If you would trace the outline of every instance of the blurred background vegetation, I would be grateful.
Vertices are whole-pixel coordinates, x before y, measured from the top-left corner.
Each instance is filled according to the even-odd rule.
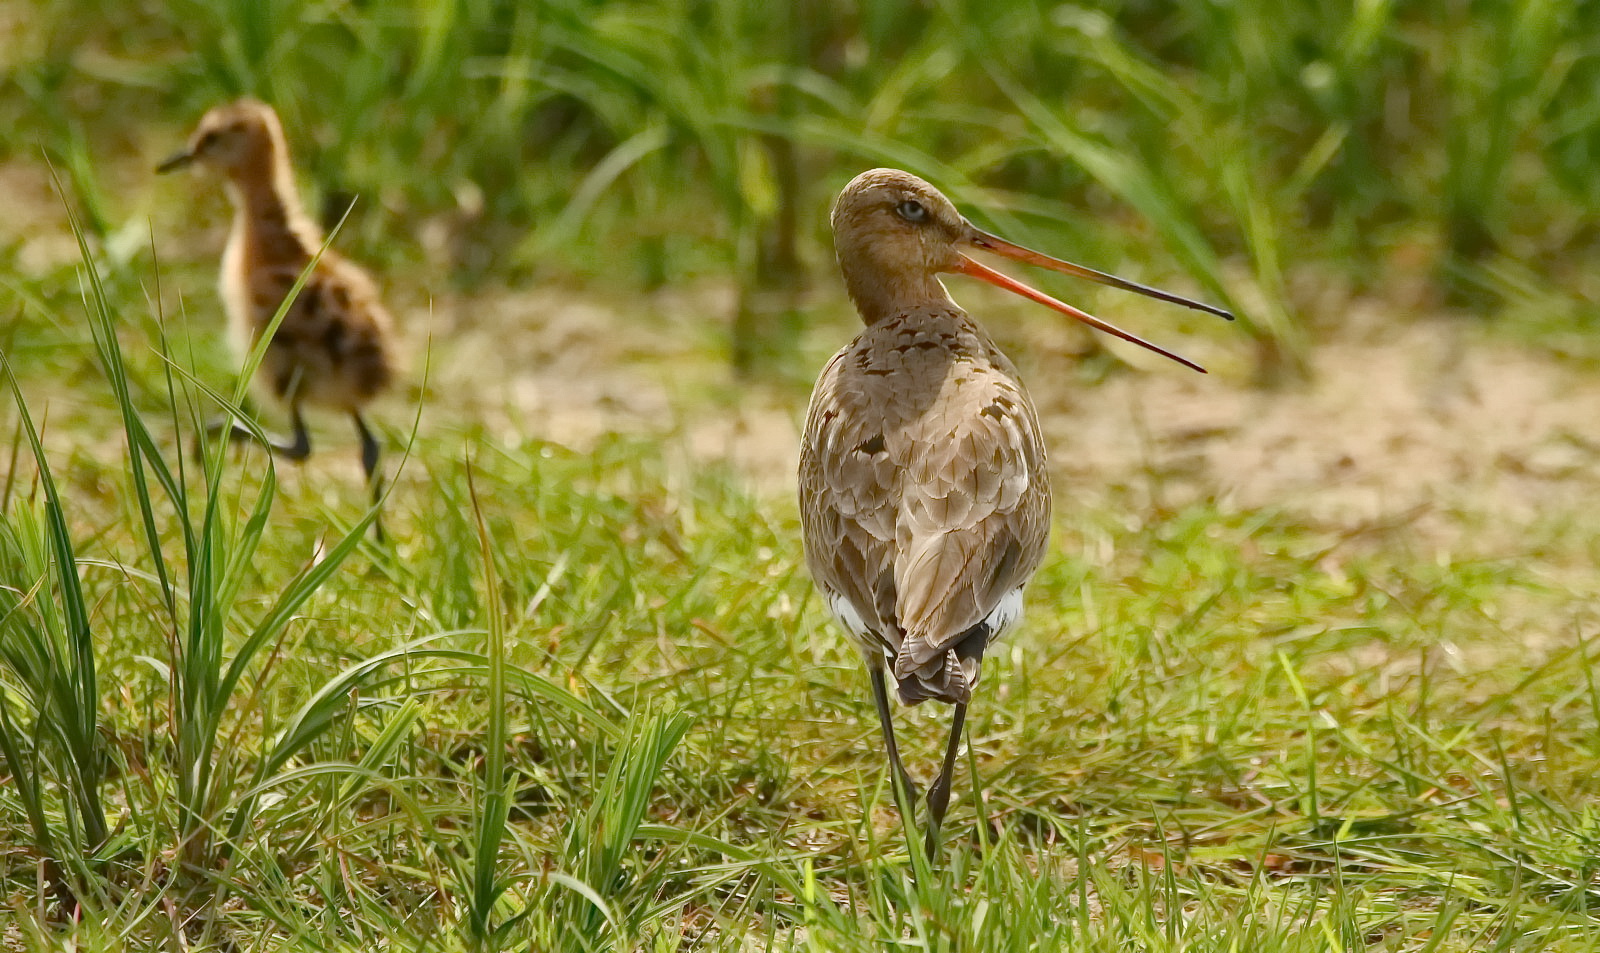
[[[790,348],[805,287],[832,278],[825,209],[855,171],[885,163],[931,178],[987,224],[1054,252],[1217,299],[1240,310],[1265,375],[1302,370],[1310,340],[1358,295],[1389,296],[1397,316],[1450,309],[1534,331],[1584,329],[1599,316],[1600,4],[1589,0],[1201,0],[1192,4],[1125,0],[1097,4],[980,0],[652,0],[418,0],[409,3],[344,0],[62,0],[9,6],[1,27],[0,160],[36,160],[42,147],[71,173],[97,238],[128,230],[148,239],[148,185],[124,188],[212,103],[246,92],[268,99],[283,113],[303,176],[329,210],[360,197],[347,243],[361,255],[464,287],[537,278],[647,289],[697,276],[734,276],[739,291],[732,350],[746,367]]]

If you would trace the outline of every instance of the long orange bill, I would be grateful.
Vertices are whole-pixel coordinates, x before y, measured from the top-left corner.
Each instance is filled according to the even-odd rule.
[[[1216,315],[1232,321],[1235,317],[1229,311],[1168,292],[1048,256],[976,229],[972,241],[976,246],[1019,262],[1049,269],[1061,273],[1087,279],[1092,281]]]
[[[988,267],[964,255],[960,255],[959,272],[977,278],[1061,312],[1099,330],[1148,349],[1201,373],[1208,373],[1202,366],[1179,355],[1056,299]]]

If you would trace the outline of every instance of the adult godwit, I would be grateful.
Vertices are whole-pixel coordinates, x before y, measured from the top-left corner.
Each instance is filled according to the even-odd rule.
[[[258,371],[269,393],[289,409],[293,430],[291,442],[268,441],[272,452],[298,462],[309,455],[311,447],[301,408],[307,404],[347,412],[353,418],[361,443],[361,461],[375,500],[382,494],[378,470],[380,445],[361,415],[364,407],[391,384],[396,372],[393,324],[368,273],[330,249],[321,252],[324,236],[305,213],[295,191],[287,143],[279,119],[271,106],[253,99],[244,99],[207,111],[184,149],[156,167],[162,174],[194,163],[225,175],[235,213],[221,268],[221,293],[236,346],[245,351],[254,346],[314,257],[317,263],[273,335]],[[234,420],[213,423],[207,432],[228,431],[232,439],[247,439],[250,432]]]
[[[867,327],[827,363],[814,389],[804,433],[798,474],[806,560],[827,605],[865,656],[893,776],[911,805],[916,791],[899,757],[887,695],[886,673],[893,676],[901,703],[912,705],[931,698],[955,705],[941,770],[929,789],[925,854],[932,859],[949,800],[954,764],[983,652],[1022,615],[1023,588],[1046,552],[1051,508],[1046,453],[1034,407],[1013,365],[982,328],[951,299],[937,275],[952,272],[975,276],[1203,372],[1200,366],[983,266],[965,253],[977,249],[1231,318],[1226,311],[1025,249],[974,227],[930,184],[903,171],[879,169],[857,175],[842,191],[831,214],[837,255],[847,290]]]

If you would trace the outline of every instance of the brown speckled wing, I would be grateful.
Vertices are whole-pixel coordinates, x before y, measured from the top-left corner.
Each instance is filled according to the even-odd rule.
[[[801,448],[799,491],[806,559],[815,581],[829,599],[841,599],[860,619],[867,631],[851,631],[870,656],[894,655],[901,641],[894,615],[893,544],[895,539],[892,500],[897,485],[894,469],[881,447],[884,441],[872,424],[873,403],[859,376],[841,372],[854,347],[840,351],[826,367],[814,391]]]
[[[1002,600],[1025,582],[1043,557],[1048,537],[1050,501],[1044,448],[1035,412],[1009,361],[964,314],[944,311],[906,315],[869,328],[829,363],[818,383],[806,427],[800,483],[808,562],[823,591],[840,594],[893,654],[896,678],[923,681],[934,697],[963,697],[965,685],[942,692],[950,650],[973,627],[994,613]]]
[[[303,401],[331,407],[355,410],[390,384],[394,371],[389,342],[391,322],[370,279],[360,269],[330,252],[324,255],[294,301],[276,332],[261,371],[275,394],[291,402]],[[265,328],[301,273],[284,266],[258,268],[253,286],[257,328]]]

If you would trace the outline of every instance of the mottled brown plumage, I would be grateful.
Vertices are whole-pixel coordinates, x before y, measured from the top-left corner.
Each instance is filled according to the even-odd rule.
[[[969,701],[985,641],[999,633],[975,632],[1035,571],[1046,549],[1051,503],[1045,452],[1034,408],[1013,366],[978,325],[951,302],[908,310],[873,323],[827,365],[816,387],[803,443],[800,488],[808,561],[815,579],[833,605],[842,600],[863,625],[848,626],[871,660],[888,664],[905,704],[932,698],[952,703]]]
[[[396,371],[393,324],[368,273],[331,249],[321,251],[325,238],[303,210],[296,193],[286,140],[276,112],[260,101],[245,99],[212,109],[201,120],[185,149],[157,167],[164,172],[193,163],[224,175],[235,210],[221,269],[221,291],[236,349],[244,352],[256,344],[313,258],[317,263],[282,319],[258,367],[256,383],[290,410],[295,429],[294,443],[272,447],[281,454],[298,460],[309,453],[309,440],[300,414],[303,404],[347,412],[353,417],[363,444],[363,466],[375,481],[378,447],[360,414],[364,406],[393,383]]]
[[[861,648],[871,671],[875,698],[892,766],[908,795],[912,787],[898,758],[886,696],[885,676],[894,678],[900,700],[911,705],[931,698],[957,706],[942,771],[930,789],[927,850],[931,856],[945,809],[964,714],[987,646],[1021,616],[1022,588],[1037,569],[1047,549],[1051,508],[1046,454],[1037,415],[1015,368],[979,325],[952,301],[937,275],[955,271],[982,278],[1197,368],[1191,363],[988,269],[962,253],[975,248],[1219,313],[1224,312],[1023,249],[976,229],[931,185],[902,171],[875,170],[856,177],[840,195],[832,216],[836,249],[848,292],[867,327],[824,368],[812,397],[801,450],[799,489],[807,563],[831,610]]]

